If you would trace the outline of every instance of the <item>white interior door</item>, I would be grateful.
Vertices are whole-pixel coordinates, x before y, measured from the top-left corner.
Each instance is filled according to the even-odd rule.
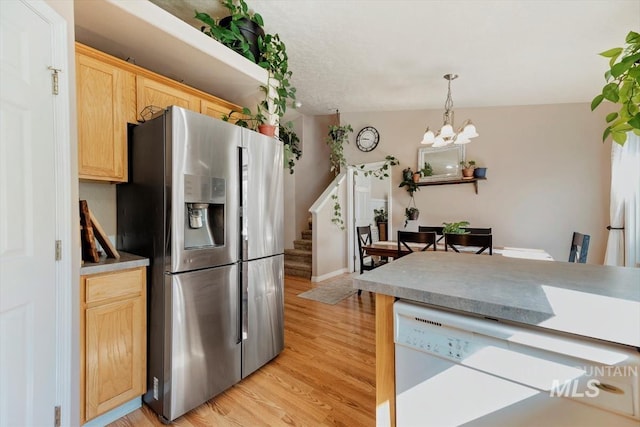
[[[30,426],[53,425],[56,396],[57,351],[56,346],[56,276],[55,253],[56,227],[56,149],[51,71],[53,30],[51,24],[25,2],[2,0],[0,17],[0,193],[0,426]]]

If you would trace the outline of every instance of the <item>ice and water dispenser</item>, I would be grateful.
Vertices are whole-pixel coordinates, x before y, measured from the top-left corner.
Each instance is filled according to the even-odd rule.
[[[185,204],[184,239],[185,249],[194,249],[221,246],[225,245],[225,223],[224,219],[225,211],[225,180],[220,178],[184,174],[184,200]]]

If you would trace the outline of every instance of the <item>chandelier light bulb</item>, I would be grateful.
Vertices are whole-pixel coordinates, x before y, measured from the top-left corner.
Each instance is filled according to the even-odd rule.
[[[433,146],[434,148],[443,147],[447,145],[448,144],[444,139],[442,136],[437,136],[434,141]]]
[[[424,145],[433,144],[435,141],[435,135],[428,127],[424,134],[421,144],[426,144]]]
[[[443,115],[443,125],[436,135],[427,127],[422,139],[421,144],[433,144],[433,148],[442,147],[452,143],[457,144],[464,144],[469,143],[471,139],[479,136],[475,127],[470,120],[466,120],[456,133],[453,128],[454,122],[453,102],[451,94],[451,81],[459,77],[457,74],[447,74],[443,76],[448,82],[448,89],[447,98],[445,104],[445,111]]]
[[[441,128],[440,135],[444,138],[452,138],[455,134],[453,130],[453,128],[450,124],[446,124]]]

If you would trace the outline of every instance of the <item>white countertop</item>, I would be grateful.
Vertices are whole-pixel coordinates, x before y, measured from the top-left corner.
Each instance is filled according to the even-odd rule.
[[[416,252],[354,278],[354,287],[373,292],[498,319],[506,320],[633,346],[640,347],[640,269],[526,259],[498,256],[480,256],[437,252]]]

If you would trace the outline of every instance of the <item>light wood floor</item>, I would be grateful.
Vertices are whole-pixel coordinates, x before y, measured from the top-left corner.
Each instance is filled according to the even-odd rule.
[[[375,426],[375,295],[365,292],[360,296],[354,295],[333,306],[298,297],[296,295],[316,286],[308,280],[285,277],[285,350],[266,366],[230,389],[174,421],[175,426]],[[163,426],[155,414],[143,404],[144,407],[109,425],[113,427],[136,426]]]

